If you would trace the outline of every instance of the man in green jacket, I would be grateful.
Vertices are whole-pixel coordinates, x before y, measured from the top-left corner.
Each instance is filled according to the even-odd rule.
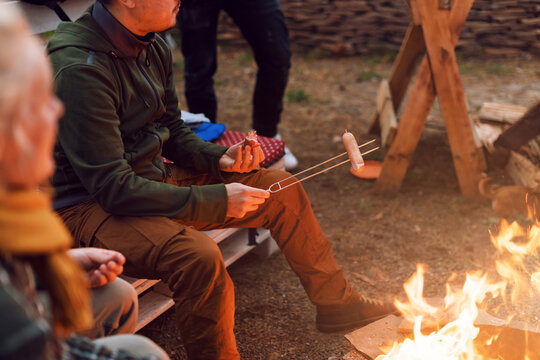
[[[120,251],[126,258],[125,273],[132,276],[163,279],[173,292],[179,330],[190,359],[239,359],[234,336],[234,291],[219,249],[213,240],[200,231],[227,227],[268,228],[300,280],[310,299],[317,307],[316,323],[319,330],[328,332],[361,326],[394,311],[393,306],[364,298],[352,289],[333,256],[331,246],[315,218],[306,194],[300,184],[271,195],[266,189],[273,183],[289,176],[286,172],[257,169],[263,156],[260,148],[237,145],[227,148],[200,140],[181,120],[173,79],[171,51],[156,33],[174,26],[180,0],[102,0],[97,2],[76,23],[61,23],[47,47],[55,70],[56,92],[65,105],[65,116],[60,120],[55,150],[56,170],[52,182],[56,191],[54,206],[81,246],[96,246]],[[175,163],[164,164],[162,155]]]

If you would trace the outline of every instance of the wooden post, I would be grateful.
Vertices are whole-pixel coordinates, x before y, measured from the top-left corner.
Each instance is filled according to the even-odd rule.
[[[428,0],[415,0],[413,6],[418,6],[422,17],[422,25],[432,74],[444,118],[454,163],[462,193],[467,197],[478,197],[478,184],[481,174],[481,163],[477,152],[458,67],[450,30],[449,11],[439,9],[434,1]],[[465,1],[454,1],[452,6],[456,8],[462,7]]]
[[[376,192],[395,192],[399,190],[437,92],[444,116],[456,170],[462,193],[467,197],[477,197],[477,183],[480,177],[480,163],[469,120],[454,50],[465,20],[474,0],[453,1],[451,11],[438,9],[434,0],[410,0],[411,6],[415,14],[419,15],[428,54],[423,60],[408,102],[400,121],[395,138],[386,156],[381,173],[375,187]]]
[[[411,24],[408,29],[405,38],[398,54],[394,62],[392,70],[388,81],[392,98],[395,113],[397,113],[408,87],[419,59],[425,52],[425,45],[423,40],[422,27]],[[370,127],[369,133],[376,133],[381,130],[379,121],[380,119],[380,112],[378,108],[373,117]]]

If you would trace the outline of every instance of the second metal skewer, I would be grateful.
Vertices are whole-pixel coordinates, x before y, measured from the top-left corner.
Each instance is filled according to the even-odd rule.
[[[319,171],[303,178],[295,181],[289,184],[282,186],[281,183],[287,180],[307,172],[318,167],[347,154],[347,152],[343,153],[335,156],[325,161],[319,163],[309,168],[297,173],[292,175],[273,184],[266,190],[271,193],[275,193],[286,188],[304,181],[308,179],[344,164],[350,162],[350,159],[341,162]],[[374,151],[379,149],[379,147],[375,147],[361,154],[363,156],[368,154]],[[374,143],[375,139],[369,141],[358,146],[359,149],[369,144]],[[274,189],[275,186],[278,189]]]

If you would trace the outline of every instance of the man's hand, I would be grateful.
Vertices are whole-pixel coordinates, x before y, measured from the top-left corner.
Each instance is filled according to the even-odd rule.
[[[121,253],[111,250],[96,248],[78,248],[68,250],[68,255],[88,273],[89,287],[99,287],[115,280],[117,276],[123,272],[123,265],[125,262],[125,258]]]
[[[264,160],[264,154],[260,146],[251,147],[250,145],[242,146],[244,142],[241,142],[230,147],[222,156],[219,161],[220,168],[222,171],[231,172],[247,173],[257,168],[260,162]]]
[[[265,190],[247,186],[239,183],[231,183],[225,185],[227,191],[228,201],[227,216],[229,217],[242,218],[247,212],[256,210],[271,194]]]

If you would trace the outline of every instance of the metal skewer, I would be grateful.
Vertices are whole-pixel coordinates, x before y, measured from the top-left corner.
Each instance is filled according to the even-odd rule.
[[[347,154],[347,152],[343,153],[335,156],[325,161],[319,163],[309,168],[288,177],[272,184],[267,190],[267,191],[271,193],[275,193],[291,186],[297,184],[315,176],[335,168],[351,161],[348,159],[341,162],[319,171],[282,187],[281,183],[287,180],[307,172],[325,164],[331,161],[343,156]],[[361,154],[363,156],[368,154],[374,151],[379,149],[379,147],[375,147]],[[375,139],[369,141],[358,146],[359,149],[369,144],[374,143]],[[277,189],[272,189],[277,185]]]

